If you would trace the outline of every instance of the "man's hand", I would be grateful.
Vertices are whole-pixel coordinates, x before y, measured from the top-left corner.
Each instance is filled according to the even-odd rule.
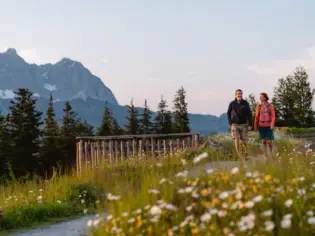
[[[274,125],[270,125],[272,126],[269,128],[273,130],[274,129]]]

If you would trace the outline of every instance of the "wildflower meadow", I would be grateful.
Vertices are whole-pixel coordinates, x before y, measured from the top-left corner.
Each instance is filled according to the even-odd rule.
[[[315,180],[314,176],[315,160],[315,153],[307,141],[289,138],[285,136],[279,136],[275,142],[275,152],[273,156],[265,158],[260,155],[260,144],[253,137],[248,145],[254,156],[250,161],[235,160],[234,155],[230,156],[210,148],[202,148],[195,152],[179,151],[170,156],[161,156],[155,159],[135,158],[113,166],[103,166],[93,170],[86,170],[80,178],[70,174],[65,176],[58,175],[50,180],[35,179],[25,183],[17,183],[0,187],[0,204],[4,214],[0,218],[0,230],[9,230],[32,226],[35,222],[39,224],[56,219],[62,220],[83,215],[98,216],[85,224],[89,229],[89,235],[253,235],[313,235],[315,231]],[[212,137],[232,149],[231,139],[227,134]],[[206,163],[212,163],[211,168],[204,168]],[[227,165],[216,165],[220,162]]]

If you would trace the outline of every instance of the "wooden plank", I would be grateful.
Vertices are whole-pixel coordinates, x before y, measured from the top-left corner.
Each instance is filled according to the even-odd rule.
[[[120,147],[121,161],[122,163],[124,160],[124,141],[120,141]]]
[[[76,145],[76,167],[77,177],[79,177],[79,142],[77,142]]]
[[[88,142],[85,141],[84,143],[85,145],[84,149],[85,153],[85,164],[86,170],[88,168],[89,154]]]
[[[100,163],[102,167],[104,165],[105,157],[105,141],[102,141],[101,144],[101,151],[102,149],[101,156],[101,162]]]
[[[94,160],[94,144],[92,141],[90,145],[91,147],[91,157],[92,167],[93,169],[95,165]]]
[[[81,136],[75,138],[84,140],[86,139],[93,140],[111,140],[116,139],[114,140],[121,139],[129,139],[154,138],[161,138],[180,137],[191,136],[194,134],[202,134],[202,132],[194,132],[190,133],[184,133],[166,134],[157,134],[139,135],[126,135],[108,136]]]
[[[95,143],[95,147],[96,149],[95,148],[96,160],[96,166],[99,166],[99,141],[96,141]]]
[[[130,145],[129,141],[126,142],[127,148],[127,158],[130,157]]]
[[[155,139],[153,138],[151,138],[151,147],[152,157],[154,157],[156,156],[155,153],[156,155],[155,150]]]
[[[142,144],[142,139],[140,139],[139,142],[139,152],[138,156],[141,157],[142,157],[142,147],[143,149]]]
[[[173,154],[173,142],[171,138],[169,141],[169,149],[170,147],[169,151],[170,149],[170,154]]]
[[[136,141],[134,138],[132,141],[132,151],[133,155],[132,153],[133,157],[136,157]]]
[[[180,139],[177,138],[176,141],[176,149],[177,151],[180,150]]]
[[[161,143],[159,139],[157,141],[157,147],[159,156],[161,153]]]
[[[82,167],[83,153],[83,144],[84,146],[83,142],[85,141],[81,140],[80,139],[79,146],[79,165],[80,177],[82,173]]]
[[[112,164],[113,158],[113,146],[112,148],[113,144],[112,142],[114,141],[109,141],[109,160],[110,164]]]
[[[115,145],[115,160],[117,164],[118,162],[119,151],[118,148],[118,141],[116,140],[114,141]]]
[[[163,143],[163,147],[164,155],[166,155],[167,154],[166,141],[164,138]]]
[[[145,147],[146,153],[146,159],[150,154],[150,144],[148,139],[145,140],[146,149]]]

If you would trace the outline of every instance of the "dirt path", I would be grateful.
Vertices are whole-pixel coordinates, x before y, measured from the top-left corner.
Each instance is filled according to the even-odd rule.
[[[87,223],[90,219],[94,220],[96,216],[85,216],[78,219],[73,220],[56,224],[48,226],[30,230],[25,232],[15,233],[9,234],[9,236],[76,236],[87,235],[88,231],[87,227]]]
[[[240,161],[212,161],[202,165],[193,167],[188,171],[190,176],[195,176],[195,177],[199,175],[201,171],[205,170],[206,171],[211,169],[215,170],[228,171],[232,169],[234,167],[238,167],[242,164],[241,163]],[[257,155],[259,156],[249,156],[249,160],[243,162],[245,165],[254,167],[257,164],[265,162],[266,158],[262,155]]]

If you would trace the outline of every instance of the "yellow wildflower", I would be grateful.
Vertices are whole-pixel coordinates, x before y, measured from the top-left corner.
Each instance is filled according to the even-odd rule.
[[[142,223],[141,219],[140,221],[139,219],[136,224],[136,227],[139,228],[141,227]]]
[[[257,186],[255,185],[253,185],[252,189],[253,187],[253,193],[257,193],[258,191],[257,190]]]
[[[203,197],[206,197],[208,194],[208,190],[207,189],[203,189],[200,191],[200,195]]]
[[[206,201],[202,202],[202,204],[205,208],[209,208],[212,204],[213,203],[209,201]]]
[[[152,226],[149,226],[147,230],[149,234],[150,233],[151,235],[152,231]]]
[[[264,178],[266,182],[270,181],[272,178],[272,176],[270,175],[266,175]]]
[[[252,180],[251,178],[249,181],[249,184],[253,184],[254,182],[253,178]]]
[[[229,204],[233,203],[233,197],[231,196],[229,196],[227,200]]]
[[[215,229],[215,225],[213,224],[212,223],[209,227],[210,231],[214,231]]]
[[[138,220],[136,221],[140,221],[141,219],[141,215],[138,215],[136,219]]]
[[[196,227],[192,229],[191,230],[192,235],[195,235],[200,233],[200,231],[198,227]]]

